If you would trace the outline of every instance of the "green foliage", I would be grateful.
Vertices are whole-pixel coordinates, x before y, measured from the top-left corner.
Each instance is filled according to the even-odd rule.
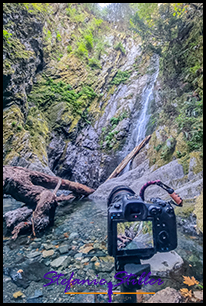
[[[81,14],[76,15],[72,18],[74,18],[74,21],[79,22],[83,22],[85,18],[85,16],[82,12]]]
[[[89,66],[93,68],[101,69],[102,68],[99,60],[93,57],[94,58],[89,59]]]
[[[88,50],[91,51],[93,47],[93,36],[91,31],[89,34],[84,35],[84,38],[86,42],[85,45]]]
[[[12,127],[15,127],[16,123],[16,121],[13,121],[12,123]]]
[[[162,143],[161,150],[160,158],[166,161],[169,161],[171,156],[172,156],[173,153],[175,148],[176,140],[173,137],[169,138],[163,145]],[[158,147],[157,145],[156,149]],[[168,143],[169,140],[169,145]]]
[[[185,100],[180,110],[180,114],[179,115],[175,120],[178,124],[179,130],[183,132],[185,136],[188,146],[190,152],[194,150],[201,150],[203,145],[203,123],[202,112],[203,104],[202,100],[198,101],[195,97],[189,96],[186,102]]]
[[[17,126],[17,131],[21,131],[22,130],[22,126],[20,125]]]
[[[82,41],[78,43],[78,46],[76,50],[75,49],[75,54],[80,57],[84,56],[84,57],[88,58],[88,51],[84,42]]]
[[[71,17],[75,17],[74,16],[76,12],[76,9],[75,8],[71,8],[71,3],[68,3],[68,7],[66,9],[67,16]]]
[[[48,13],[49,3],[22,3],[22,5],[26,8],[28,12],[36,15],[40,13],[45,15],[46,14]]]
[[[125,111],[117,117],[112,117],[110,120],[111,125],[112,123],[113,129],[115,125],[115,128],[117,124],[124,119],[128,117],[128,115],[126,111]]]
[[[47,41],[51,40],[52,36],[52,35],[50,30],[49,29],[46,33],[45,40]]]
[[[107,43],[101,38],[101,40],[97,39],[96,42],[97,42],[95,48],[95,52],[97,59],[100,59],[102,54],[108,54],[105,50],[106,47],[109,47]]]
[[[118,51],[119,50],[120,50],[122,54],[126,54],[126,52],[121,42],[120,42],[114,46],[114,49]]]
[[[28,96],[28,101],[35,103],[38,107],[42,108],[47,109],[52,103],[65,102],[71,111],[75,114],[81,115],[83,119],[87,119],[87,112],[83,110],[88,107],[90,103],[97,95],[92,88],[88,86],[83,86],[80,92],[76,92],[72,88],[70,84],[67,84],[62,81],[57,82],[50,77],[44,76],[43,80],[35,85],[32,91]]]
[[[8,44],[12,43],[10,42],[10,38],[12,35],[12,33],[10,33],[6,30],[3,29],[3,38],[6,43]]]
[[[61,35],[58,30],[56,34],[56,39],[57,41],[61,41],[62,37],[61,39]]]
[[[154,149],[158,152],[162,146],[162,144],[158,144],[157,146],[154,146]]]
[[[112,84],[119,85],[121,83],[125,83],[128,79],[130,77],[130,73],[128,71],[124,71],[118,70],[117,74],[115,76],[110,83],[110,84],[114,85]]]
[[[67,52],[70,53],[72,52],[72,48],[71,45],[68,45],[67,48]]]

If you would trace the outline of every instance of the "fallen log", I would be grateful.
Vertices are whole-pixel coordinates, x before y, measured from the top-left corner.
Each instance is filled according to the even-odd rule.
[[[151,135],[149,135],[137,146],[126,156],[123,160],[115,169],[111,174],[106,181],[117,176],[126,166],[131,159],[134,158],[145,145],[146,144],[147,144],[151,137]]]
[[[75,198],[82,195],[86,196],[94,192],[94,189],[76,182],[72,182],[68,180],[46,174],[36,171],[32,171],[23,167],[9,166],[3,166],[3,193],[10,195],[17,200],[25,203],[30,209],[21,209],[23,208],[8,212],[4,216],[7,227],[12,230],[13,239],[17,238],[20,231],[31,229],[34,235],[49,225],[53,225],[54,219],[55,211],[59,201],[71,201]],[[56,195],[57,189],[63,189],[70,190],[74,193],[66,196],[62,195],[58,197]],[[52,191],[45,188],[55,189]]]

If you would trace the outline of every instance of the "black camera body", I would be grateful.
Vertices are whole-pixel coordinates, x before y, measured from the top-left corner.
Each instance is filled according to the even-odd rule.
[[[177,248],[177,242],[176,219],[173,207],[169,203],[164,201],[159,198],[152,198],[150,203],[145,203],[140,196],[135,195],[134,191],[128,187],[124,186],[118,186],[113,189],[108,199],[108,252],[110,256],[119,257],[137,256],[142,259],[149,259],[157,252],[167,252]],[[138,229],[136,232],[134,231],[135,225]],[[126,236],[124,232],[128,233]]]

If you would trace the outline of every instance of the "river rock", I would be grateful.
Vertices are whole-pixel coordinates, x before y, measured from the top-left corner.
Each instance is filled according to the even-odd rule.
[[[61,254],[67,253],[69,249],[69,246],[67,245],[63,245],[61,246],[60,246],[58,250],[60,253]]]
[[[36,251],[34,251],[30,252],[30,253],[26,255],[26,257],[31,259],[32,258],[42,255],[40,252]]]
[[[78,238],[79,234],[75,232],[73,232],[69,235],[69,239],[73,240],[74,239]]]
[[[60,267],[61,266],[67,267],[66,266],[68,265],[69,261],[68,258],[69,260],[68,256],[61,256],[55,259],[50,263],[51,267],[56,268]]]
[[[159,291],[153,296],[146,301],[145,303],[180,303],[182,300],[180,293],[176,290],[172,288],[168,287],[164,289]]]
[[[168,276],[170,272],[175,271],[181,268],[183,264],[183,260],[173,249],[173,251],[162,253],[157,252],[152,258],[145,260],[141,260],[141,264],[150,264],[151,270],[151,276],[157,276],[164,277]]]
[[[112,263],[103,262],[99,263],[100,262],[95,262],[94,267],[96,271],[101,272],[112,272],[112,271],[114,268],[114,264]]]
[[[50,250],[46,251],[47,250],[43,251],[42,256],[43,254],[44,259],[45,258],[52,256],[54,254],[54,250]]]

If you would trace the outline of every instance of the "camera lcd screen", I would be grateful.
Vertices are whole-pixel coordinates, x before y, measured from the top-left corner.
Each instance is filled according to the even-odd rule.
[[[123,222],[117,223],[117,251],[130,250],[142,249],[153,248],[154,246],[153,236],[152,221],[138,221],[134,222]]]

